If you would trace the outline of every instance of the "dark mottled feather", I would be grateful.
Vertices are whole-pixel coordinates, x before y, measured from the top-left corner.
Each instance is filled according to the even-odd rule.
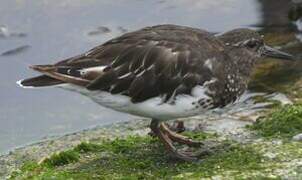
[[[164,101],[168,101],[171,97],[175,97],[179,94],[190,94],[193,87],[197,85],[203,85],[206,81],[210,81],[214,76],[211,70],[204,66],[206,60],[213,58],[223,61],[224,57],[221,54],[224,49],[222,43],[211,34],[203,30],[180,26],[172,25],[161,25],[157,26],[149,27],[140,30],[128,33],[108,41],[102,45],[96,47],[82,55],[70,58],[53,65],[61,74],[70,73],[75,76],[80,76],[78,69],[101,66],[106,66],[103,73],[94,79],[87,79],[91,82],[85,87],[90,90],[101,90],[110,92],[113,94],[122,94],[130,96],[133,102],[141,102],[147,99],[158,96],[165,97]]]

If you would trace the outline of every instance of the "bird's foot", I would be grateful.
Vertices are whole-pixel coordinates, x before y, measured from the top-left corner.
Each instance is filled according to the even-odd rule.
[[[185,161],[197,161],[201,155],[205,154],[205,152],[203,151],[199,151],[197,152],[191,151],[192,149],[181,150],[176,148],[173,144],[173,142],[178,142],[176,143],[184,144],[190,147],[202,147],[200,146],[204,144],[203,143],[196,141],[190,139],[184,136],[177,134],[169,129],[164,123],[160,123],[156,120],[152,120],[150,128],[154,134],[155,135],[163,142],[166,148],[172,156],[178,159]]]
[[[177,120],[175,121],[171,124],[165,124],[169,129],[170,130],[176,133],[181,133],[185,131],[186,129],[184,125],[184,122],[182,121]]]
[[[173,141],[169,138],[169,136],[160,130],[158,132],[158,137],[161,139],[169,153],[170,153],[170,155],[180,160],[192,162],[192,161],[196,161],[198,160],[197,156],[194,156],[194,154],[187,151],[183,151],[178,149],[173,145]]]
[[[175,134],[177,133],[181,133],[185,131],[185,129],[184,122],[182,121],[176,121],[171,125],[164,123],[164,124],[171,132]],[[147,134],[150,135],[152,137],[156,137],[156,135],[152,130]]]
[[[161,130],[168,135],[170,139],[174,142],[180,143],[181,144],[185,144],[191,147],[200,147],[204,144],[202,142],[193,140],[189,138],[182,135],[176,133],[170,130],[166,125],[167,124],[161,123],[160,126]]]

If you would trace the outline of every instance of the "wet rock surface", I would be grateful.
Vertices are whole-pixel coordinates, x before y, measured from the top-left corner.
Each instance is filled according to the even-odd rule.
[[[291,142],[281,139],[265,139],[245,127],[253,124],[255,118],[247,118],[245,117],[262,116],[267,113],[261,108],[256,110],[251,97],[243,100],[247,105],[240,110],[224,112],[225,113],[217,112],[210,114],[184,119],[186,131],[184,133],[188,133],[194,138],[199,133],[207,133],[201,136],[205,146],[212,148],[212,155],[210,154],[203,156],[204,159],[217,156],[215,154],[227,151],[234,146],[243,147],[247,146],[254,149],[260,153],[259,157],[262,156],[270,160],[262,160],[267,171],[271,168],[269,174],[278,177],[295,177],[302,176],[293,169],[300,167],[302,155],[299,149],[295,149],[302,145],[293,141]],[[95,143],[99,143],[105,141],[116,141],[113,139],[125,139],[127,142],[132,136],[145,138],[148,137],[150,119],[138,119],[129,122],[110,125],[103,127],[98,127],[80,132],[71,134],[61,137],[55,137],[49,140],[17,149],[4,156],[0,157],[1,164],[0,168],[0,172],[1,177],[7,177],[18,172],[22,174],[24,163],[33,162],[43,163],[48,158],[52,155],[58,152],[63,152],[73,148],[84,142]],[[101,155],[92,153],[88,154],[80,155],[78,159],[74,162],[69,162],[67,166],[58,166],[60,171],[67,171],[79,168],[86,163],[91,164],[87,166],[93,167],[94,161],[99,158],[111,159],[113,156],[110,151],[102,150]],[[252,170],[244,173],[239,177],[250,177],[259,176],[267,177],[267,172],[257,171]],[[232,171],[225,170],[214,173],[211,177],[225,176],[227,174],[231,177],[235,177]],[[185,173],[180,171],[175,177],[192,177],[196,172]],[[145,142],[146,149],[151,148],[152,144]],[[166,157],[164,149],[156,149]],[[173,164],[169,157],[166,161]],[[252,109],[248,115],[247,113],[248,109]],[[141,161],[134,157],[134,161]],[[238,158],[235,153],[233,158]],[[145,153],[142,147],[142,153]],[[292,167],[288,169],[283,167]],[[135,144],[140,142],[132,142]],[[142,173],[145,170],[141,169]]]
[[[202,158],[205,162],[198,164],[193,163],[188,167],[183,167],[182,163],[171,160],[165,153],[164,149],[160,147],[153,149],[154,146],[161,145],[156,139],[150,141],[147,134],[149,130],[148,126],[150,121],[148,119],[136,120],[104,127],[99,127],[34,144],[23,148],[18,149],[4,156],[0,157],[1,165],[0,167],[1,177],[26,178],[33,177],[48,177],[49,172],[53,178],[59,177],[60,172],[65,174],[63,177],[86,177],[85,173],[88,168],[90,173],[87,177],[120,178],[118,177],[129,176],[127,168],[120,164],[119,167],[114,165],[110,169],[116,173],[104,176],[110,172],[105,168],[101,173],[97,170],[103,161],[126,163],[131,160],[121,160],[117,155],[111,154],[120,151],[121,158],[125,156],[131,158],[132,165],[126,166],[135,166],[136,170],[132,172],[131,177],[139,177],[138,173],[143,173],[145,178],[150,177],[165,178],[167,174],[162,174],[153,169],[149,170],[158,175],[145,174],[144,161],[141,157],[156,159],[156,157],[161,159],[156,166],[167,168],[165,172],[170,176],[176,178],[210,177],[212,178],[227,177],[227,179],[241,178],[266,177],[292,179],[302,177],[302,172],[298,170],[302,164],[302,143],[281,138],[268,139],[258,135],[246,128],[246,125],[252,125],[252,120],[242,120],[239,112],[236,116],[225,116],[215,115],[185,119],[186,135],[191,135],[191,138],[196,138],[204,142],[203,148],[207,147],[212,149],[210,154],[203,155]],[[55,160],[53,154],[59,152],[65,152],[57,157],[70,156],[69,160],[61,165],[59,159]],[[24,163],[27,164],[30,162],[37,162],[41,165],[35,165],[36,170],[25,170]],[[55,173],[44,167],[45,162],[56,163],[51,165],[55,169]],[[170,165],[178,167],[177,173],[169,174]],[[196,170],[199,168],[207,168],[210,174],[203,174]],[[145,165],[155,166],[157,160],[151,161]],[[73,161],[72,151],[80,152]],[[137,145],[138,150],[135,148],[133,154],[127,154]],[[109,144],[117,150],[107,149]],[[102,143],[110,141],[108,145],[103,146]],[[68,175],[66,173],[74,173],[79,176]],[[143,163],[137,167],[136,163]],[[218,167],[210,165],[214,163]],[[91,143],[85,145],[83,142]],[[233,169],[237,167],[241,170]],[[153,150],[150,153],[148,149]],[[220,155],[226,153],[226,156]],[[152,154],[156,152],[160,154]],[[76,149],[83,149],[80,151]]]

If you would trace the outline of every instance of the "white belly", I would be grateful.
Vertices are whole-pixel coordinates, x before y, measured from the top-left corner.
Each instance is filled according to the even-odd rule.
[[[205,112],[207,109],[202,106],[198,105],[197,101],[201,99],[205,100],[210,99],[205,93],[205,89],[201,86],[196,86],[192,92],[192,96],[188,95],[179,95],[175,97],[174,103],[167,102],[163,103],[161,97],[155,97],[139,103],[132,103],[129,97],[124,95],[118,94],[114,95],[107,92],[101,91],[88,91],[87,89],[77,86],[68,84],[64,84],[59,86],[59,87],[80,93],[91,98],[95,102],[103,106],[119,111],[139,116],[158,119],[159,120],[166,120],[197,115]]]

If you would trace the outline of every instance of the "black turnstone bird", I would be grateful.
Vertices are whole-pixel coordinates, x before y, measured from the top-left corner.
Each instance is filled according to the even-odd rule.
[[[269,47],[263,43],[263,39],[256,31],[245,29],[236,29],[223,34],[215,35],[204,30],[182,26],[172,25],[160,25],[141,29],[110,40],[101,45],[96,47],[85,53],[50,65],[34,65],[30,67],[43,75],[19,81],[18,84],[24,87],[42,87],[47,86],[58,87],[77,92],[89,97],[98,104],[119,111],[139,116],[147,117],[152,119],[150,127],[152,131],[164,144],[167,150],[174,156],[183,160],[195,160],[194,155],[187,152],[182,152],[176,149],[173,142],[194,146],[200,144],[170,130],[163,122],[170,120],[197,115],[218,108],[222,108],[232,103],[241,96],[246,89],[248,81],[256,60],[266,56],[285,59],[293,59],[291,55]]]

